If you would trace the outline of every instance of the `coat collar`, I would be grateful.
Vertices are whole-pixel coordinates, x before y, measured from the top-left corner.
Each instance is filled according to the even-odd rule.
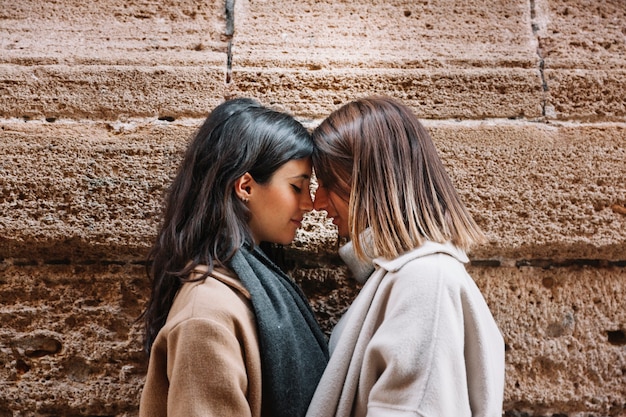
[[[422,245],[412,250],[405,253],[394,259],[387,259],[380,257],[373,260],[374,264],[390,272],[396,272],[409,262],[416,259],[431,255],[440,253],[449,255],[456,259],[462,263],[467,263],[469,260],[465,252],[449,242],[443,244],[431,241],[425,241]]]
[[[465,252],[448,242],[443,244],[431,241],[426,241],[420,246],[401,255],[394,259],[388,259],[380,257],[373,259],[362,260],[358,259],[355,253],[352,240],[339,249],[339,254],[342,259],[350,269],[355,279],[360,283],[364,283],[375,269],[376,265],[377,266],[389,272],[395,272],[401,269],[407,263],[415,259],[438,253],[446,254],[453,257],[462,263],[467,263],[469,260]],[[363,235],[365,245],[369,243],[369,235],[365,234]]]

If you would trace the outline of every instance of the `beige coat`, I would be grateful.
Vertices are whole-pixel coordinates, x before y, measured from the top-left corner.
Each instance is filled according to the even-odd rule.
[[[145,385],[142,393],[139,417],[173,417],[214,416],[261,417],[261,366],[256,325],[249,294],[236,277],[224,270],[214,272],[203,281],[184,284],[177,294],[165,325],[158,334],[153,345]]]
[[[480,291],[465,270],[463,263],[468,261],[464,253],[451,245],[427,242],[420,247],[393,260],[375,259],[376,268],[349,309],[333,331],[330,343],[331,357],[310,405],[307,417],[471,417],[501,417],[504,383],[504,345],[502,336]]]

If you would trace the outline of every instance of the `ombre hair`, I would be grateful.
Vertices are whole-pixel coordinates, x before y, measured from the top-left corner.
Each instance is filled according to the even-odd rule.
[[[426,240],[443,243],[450,242],[462,249],[469,250],[473,244],[483,243],[486,238],[461,201],[439,157],[430,135],[411,110],[399,101],[386,97],[368,97],[348,103],[332,113],[313,131],[312,136],[316,146],[312,158],[316,175],[323,186],[349,202],[349,232],[357,255],[361,258],[379,256],[391,259],[419,246]],[[369,227],[371,231],[371,242],[367,244],[358,237]]]

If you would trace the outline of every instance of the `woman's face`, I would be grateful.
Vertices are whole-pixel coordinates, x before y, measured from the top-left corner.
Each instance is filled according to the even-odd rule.
[[[327,212],[327,217],[332,218],[332,222],[338,227],[338,233],[340,237],[349,237],[349,231],[348,217],[349,209],[349,202],[334,192],[325,187],[322,181],[318,181],[318,188],[315,194],[314,209],[320,211],[322,210]]]
[[[304,213],[313,209],[313,204],[310,192],[310,180],[312,172],[312,167],[310,158],[289,161],[281,166],[273,175],[267,184],[259,184],[252,180],[252,186],[248,204],[251,215],[249,226],[257,244],[262,241],[287,245],[293,241],[297,228],[301,226]]]

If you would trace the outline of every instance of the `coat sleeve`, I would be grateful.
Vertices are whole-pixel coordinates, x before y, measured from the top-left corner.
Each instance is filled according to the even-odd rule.
[[[485,414],[474,414],[470,397],[476,397],[468,383],[474,379],[468,370],[473,373],[490,365],[484,362],[468,364],[467,360],[485,360],[485,355],[473,355],[466,359],[466,320],[475,320],[464,316],[463,288],[469,278],[461,264],[456,269],[442,268],[440,262],[415,262],[407,265],[398,272],[389,275],[374,304],[381,302],[378,325],[372,330],[372,337],[366,349],[360,380],[360,395],[368,397],[359,399],[358,404],[367,404],[367,410],[362,413],[370,417],[389,416],[469,416]],[[472,346],[491,348],[491,342],[486,340]],[[494,400],[501,403],[502,392],[498,398],[496,391]],[[493,321],[490,314],[486,319]],[[495,349],[503,347],[498,344]]]
[[[505,375],[505,349],[503,337],[492,315],[477,286],[471,280],[461,295],[465,328],[465,360],[468,379],[468,388],[473,416],[483,417],[502,416]]]
[[[183,321],[173,328],[168,337],[167,371],[169,380],[169,389],[167,407],[169,417],[196,416],[214,417],[227,416],[251,416],[251,411],[247,399],[248,382],[244,356],[240,342],[232,331],[218,322],[202,318],[196,318]]]

